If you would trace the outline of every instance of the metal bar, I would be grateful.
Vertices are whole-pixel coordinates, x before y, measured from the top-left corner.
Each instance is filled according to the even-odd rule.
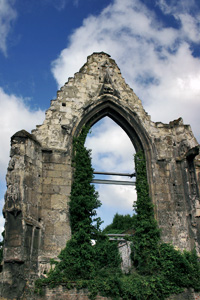
[[[106,184],[121,185],[135,185],[135,182],[129,181],[124,181],[110,180],[98,179],[94,179],[90,182],[92,183],[101,184]]]
[[[104,172],[94,171],[93,174],[105,175],[109,175],[124,176],[131,177],[131,178],[137,175],[135,174],[137,173],[128,174],[130,173],[122,173],[108,172]]]

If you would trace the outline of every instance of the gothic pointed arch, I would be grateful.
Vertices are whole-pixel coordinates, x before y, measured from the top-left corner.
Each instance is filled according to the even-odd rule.
[[[137,117],[137,115],[133,115],[129,110],[125,109],[121,105],[116,103],[116,101],[113,101],[113,98],[107,96],[103,101],[96,101],[91,107],[86,110],[84,115],[77,127],[75,135],[80,131],[82,126],[92,126],[104,117],[107,116],[117,123],[127,134],[136,150],[137,151],[147,149],[151,146],[151,142],[148,135],[146,131],[143,127],[140,121]]]

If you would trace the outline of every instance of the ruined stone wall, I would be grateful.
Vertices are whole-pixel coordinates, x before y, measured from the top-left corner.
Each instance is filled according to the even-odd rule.
[[[5,237],[4,258],[3,275],[6,279],[3,290],[8,292],[10,289],[11,284],[14,290],[17,289],[21,292],[26,281],[35,278],[38,271],[38,255],[40,247],[42,228],[40,213],[41,213],[41,179],[42,169],[40,144],[29,134],[24,131],[16,133],[11,140],[11,150],[10,154],[11,158],[9,163],[7,177],[7,191],[5,195],[5,203],[3,211],[5,219]]]
[[[42,149],[42,190],[41,201],[42,205],[41,210],[41,220],[43,224],[43,231],[38,261],[39,261],[39,275],[49,270],[49,263],[50,258],[56,258],[60,251],[65,247],[66,241],[70,239],[71,233],[68,209],[69,198],[71,189],[71,180],[72,175],[71,168],[71,161],[67,152],[59,149],[53,151],[48,149]]]
[[[89,295],[88,290],[86,289],[77,290],[76,288],[69,290],[64,286],[59,286],[55,288],[51,288],[46,287],[42,296],[30,293],[27,289],[27,293],[24,294],[21,299],[24,300],[56,300],[88,300],[90,299],[88,295]],[[200,293],[196,293],[191,289],[185,289],[185,291],[177,295],[175,294],[172,295],[168,298],[165,300],[199,300],[200,298]],[[96,300],[111,300],[111,298],[105,297],[98,295],[97,294]],[[5,299],[0,297],[0,300],[5,300]]]
[[[45,121],[29,134],[23,130],[17,133],[12,137],[11,158],[8,169],[7,178],[8,189],[5,198],[4,214],[6,221],[5,227],[6,237],[4,256],[4,263],[2,295],[8,295],[11,286],[12,295],[21,294],[17,285],[21,284],[22,291],[26,281],[31,280],[49,270],[49,260],[57,256],[71,235],[68,206],[73,177],[72,160],[72,143],[73,137],[78,135],[85,124],[91,126],[107,115],[124,129],[137,151],[143,148],[147,162],[147,173],[151,199],[155,206],[155,215],[162,230],[162,237],[164,241],[171,242],[178,248],[191,250],[195,245],[199,253],[200,229],[199,219],[200,215],[199,196],[200,180],[199,147],[189,125],[184,125],[181,118],[168,124],[154,123],[143,108],[140,100],[125,82],[115,62],[106,53],[95,53],[89,56],[86,63],[57,93],[57,99],[51,101],[51,106],[46,112]],[[18,277],[12,274],[18,272]]]

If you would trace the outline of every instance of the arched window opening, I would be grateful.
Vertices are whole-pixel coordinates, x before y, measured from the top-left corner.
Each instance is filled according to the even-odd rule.
[[[92,150],[92,166],[95,171],[111,173],[117,173],[132,174],[135,172],[134,163],[134,156],[135,150],[128,136],[122,128],[115,123],[110,117],[104,117],[94,125],[92,127],[86,139],[85,145],[87,148]],[[103,205],[97,210],[97,216],[101,218],[104,222],[102,225],[102,229],[111,224],[114,216],[117,213],[121,215],[126,215],[128,214],[132,216],[134,212],[133,208],[133,204],[136,200],[137,196],[136,193],[135,186],[131,185],[95,184],[95,187],[99,194],[99,198]],[[94,174],[95,178],[124,181],[134,181],[134,179],[129,177],[112,175],[107,176],[98,174]]]

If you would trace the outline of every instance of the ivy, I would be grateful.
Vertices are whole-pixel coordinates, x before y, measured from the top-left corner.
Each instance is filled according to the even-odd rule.
[[[69,207],[72,233],[73,234],[83,228],[86,233],[92,238],[94,238],[99,229],[101,223],[99,218],[93,219],[96,215],[96,209],[102,205],[98,198],[98,194],[95,190],[94,185],[90,185],[93,178],[93,170],[91,166],[91,151],[84,147],[84,143],[88,132],[88,128],[83,128],[82,132],[78,138],[74,138],[73,145],[73,149],[74,153],[73,158],[73,165],[75,170],[74,174],[74,178],[72,186],[71,194],[70,209]]]
[[[172,294],[177,294],[181,292],[186,288],[192,288],[197,291],[200,291],[200,264],[195,249],[191,252],[186,251],[182,252],[176,249],[170,244],[162,243],[157,222],[154,217],[154,208],[150,198],[146,173],[146,164],[144,153],[140,152],[135,155],[137,201],[134,207],[137,214],[130,218],[133,225],[135,233],[131,239],[132,243],[132,257],[133,267],[129,274],[122,274],[120,267],[121,260],[119,254],[116,242],[109,241],[106,235],[101,232],[100,228],[101,220],[96,217],[96,210],[101,204],[95,191],[94,186],[90,184],[93,177],[93,171],[91,165],[90,151],[84,148],[84,143],[88,130],[84,128],[82,134],[74,140],[74,155],[73,164],[75,171],[71,194],[70,211],[70,217],[72,232],[72,238],[67,242],[66,246],[61,252],[59,256],[59,261],[52,261],[52,268],[46,279],[38,279],[35,284],[37,291],[41,291],[44,285],[48,285],[52,287],[63,283],[69,289],[75,285],[77,289],[88,288],[90,299],[95,299],[98,293],[113,299],[134,300],[143,300],[147,299],[156,300],[164,300]],[[91,239],[95,239],[96,244],[92,245]],[[122,219],[117,216],[115,221]]]
[[[136,267],[139,272],[146,274],[150,274],[155,271],[155,267],[157,266],[158,252],[159,245],[160,241],[160,231],[157,222],[154,217],[154,212],[153,205],[150,199],[149,195],[149,191],[146,173],[146,163],[143,152],[138,152],[135,156],[136,185],[137,195],[137,201],[135,207],[136,214],[134,217],[134,229],[135,231],[133,241],[133,252],[132,256]]]

